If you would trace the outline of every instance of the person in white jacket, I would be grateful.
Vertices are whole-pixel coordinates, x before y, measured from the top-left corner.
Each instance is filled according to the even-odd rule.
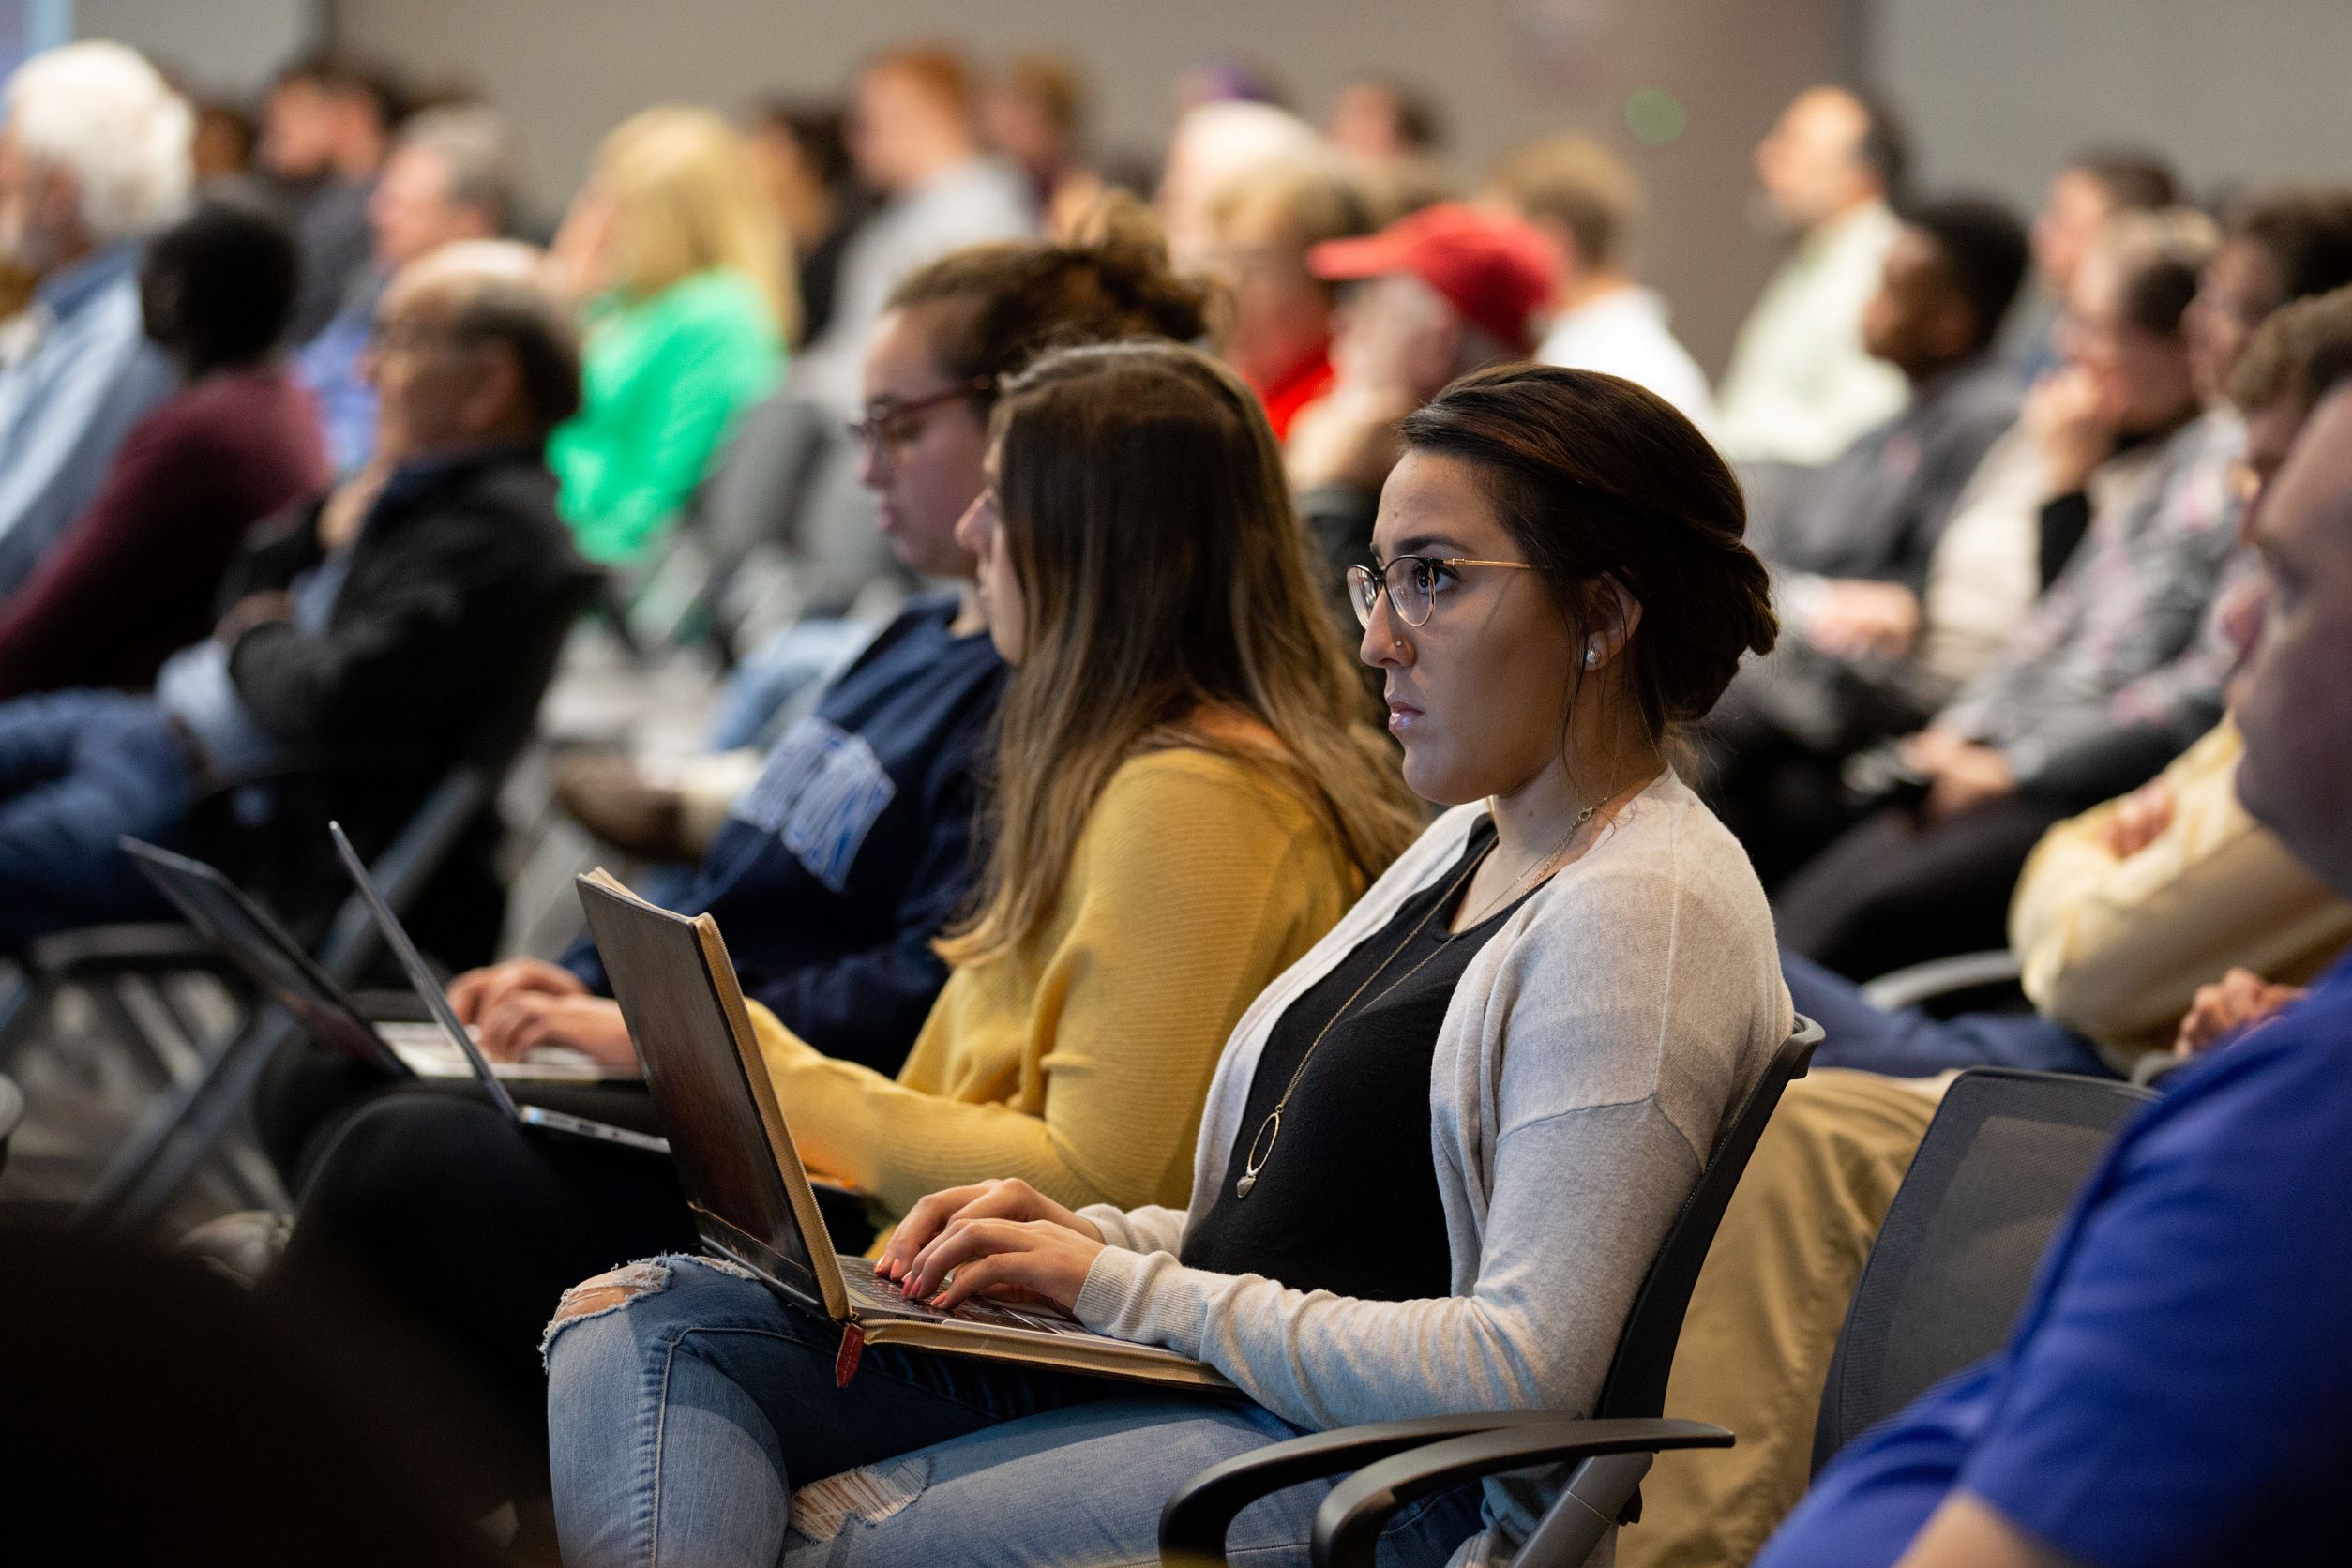
[[[1448,810],[1239,1021],[1207,1095],[1188,1209],[1067,1209],[1019,1182],[981,1183],[923,1199],[878,1256],[881,1275],[943,1308],[992,1293],[1057,1304],[1095,1331],[1202,1359],[1239,1391],[1208,1396],[869,1345],[853,1383],[836,1380],[837,1333],[725,1262],[674,1257],[613,1272],[568,1292],[549,1335],[553,1484],[566,1562],[1093,1564],[1153,1560],[1161,1507],[1194,1472],[1302,1432],[1358,1422],[1500,1408],[1590,1411],[1641,1279],[1726,1123],[1793,1022],[1763,895],[1739,847],[1669,765],[1678,728],[1705,716],[1743,656],[1773,641],[1765,569],[1745,545],[1739,487],[1696,429],[1657,396],[1606,375],[1520,365],[1466,376],[1404,423],[1406,453],[1384,487],[1371,565],[1349,573],[1365,661],[1380,670],[1409,785]],[[1545,1500],[1542,1478],[1517,1480],[1470,1486],[1401,1511],[1383,1545],[1405,1561],[1474,1560],[1516,1543]],[[1252,1562],[1304,1563],[1319,1485],[1304,1485],[1244,1512],[1230,1543]]]

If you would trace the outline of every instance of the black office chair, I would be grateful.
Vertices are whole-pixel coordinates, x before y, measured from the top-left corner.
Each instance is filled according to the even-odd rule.
[[[1209,1468],[1186,1483],[1164,1510],[1160,1537],[1163,1561],[1172,1565],[1223,1564],[1226,1535],[1235,1515],[1256,1500],[1294,1485],[1354,1469],[1357,1481],[1406,1462],[1430,1461],[1450,1471],[1467,1456],[1493,1450],[1511,1456],[1411,1493],[1420,1497],[1485,1474],[1566,1461],[1575,1466],[1530,1543],[1529,1560],[1581,1563],[1612,1527],[1639,1517],[1638,1487],[1656,1452],[1673,1448],[1729,1446],[1732,1434],[1696,1422],[1660,1420],[1668,1374],[1693,1289],[1730,1198],[1787,1084],[1802,1075],[1823,1036],[1819,1026],[1801,1017],[1736,1113],[1670,1228],[1638,1291],[1591,1419],[1543,1411],[1484,1412],[1366,1425],[1303,1437]],[[1317,1560],[1334,1548],[1334,1560],[1371,1564],[1374,1541],[1391,1511],[1409,1498],[1398,1496],[1332,1548],[1325,1545],[1322,1515],[1317,1520]]]
[[[1998,1349],[2013,1321],[2050,1233],[2121,1123],[2154,1095],[2131,1084],[1989,1067],[1964,1072],[1951,1085],[1885,1221],[1843,1328],[1816,1429],[1816,1470],[1850,1437],[1894,1411],[1936,1382]],[[1731,1435],[1693,1423],[1668,1420],[1588,1421],[1532,1413],[1516,1423],[1407,1449],[1386,1446],[1326,1498],[1314,1522],[1314,1562],[1320,1567],[1369,1568],[1380,1528],[1404,1504],[1484,1476],[1596,1456],[1617,1459],[1675,1447],[1728,1446]],[[1513,1568],[1576,1568],[1599,1541],[1600,1527],[1556,1535],[1555,1522],[1585,1511],[1563,1495],[1523,1547]],[[1327,1474],[1363,1458],[1353,1455],[1286,1475],[1283,1485]]]
[[[1937,1381],[1996,1351],[2006,1339],[2053,1230],[2119,1126],[2155,1094],[2129,1084],[2074,1076],[1984,1067],[1962,1074],[1949,1088],[1885,1219],[1854,1294],[1828,1375],[1815,1435],[1816,1473],[1849,1439],[1905,1407]]]

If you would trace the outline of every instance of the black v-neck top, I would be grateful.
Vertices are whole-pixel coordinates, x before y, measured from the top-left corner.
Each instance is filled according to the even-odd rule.
[[[1447,929],[1461,897],[1455,882],[1495,841],[1491,819],[1483,819],[1450,871],[1402,905],[1385,927],[1367,938],[1283,1013],[1267,1036],[1218,1191],[1180,1250],[1184,1265],[1225,1274],[1259,1274],[1293,1288],[1374,1300],[1422,1300],[1450,1294],[1451,1270],[1445,1220],[1431,1150],[1429,1078],[1435,1044],[1452,996],[1468,963],[1525,897],[1455,937]],[[1255,1140],[1320,1031],[1377,970],[1378,974],[1315,1049],[1254,1187],[1245,1199],[1234,1194]]]

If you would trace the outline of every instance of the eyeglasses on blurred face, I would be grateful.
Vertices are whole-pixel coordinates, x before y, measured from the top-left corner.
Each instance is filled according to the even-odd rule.
[[[955,401],[978,396],[993,388],[994,378],[984,377],[917,398],[903,400],[887,394],[868,400],[860,417],[848,421],[847,430],[852,438],[878,457],[895,460],[922,433],[927,415]]]

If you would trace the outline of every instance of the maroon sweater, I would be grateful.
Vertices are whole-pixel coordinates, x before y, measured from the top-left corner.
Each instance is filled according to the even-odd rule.
[[[116,455],[97,495],[43,558],[34,575],[0,606],[0,698],[72,687],[145,687],[166,656],[210,632],[221,577],[253,522],[324,487],[332,479],[311,398],[276,365],[214,373],[162,402],[132,430]]]

